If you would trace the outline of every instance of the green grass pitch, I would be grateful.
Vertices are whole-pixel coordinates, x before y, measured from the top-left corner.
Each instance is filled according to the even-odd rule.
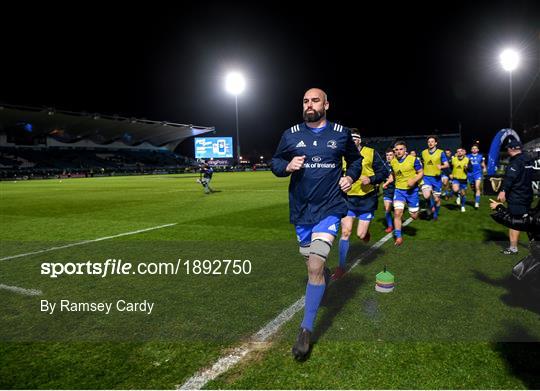
[[[173,388],[244,341],[304,294],[306,273],[288,217],[287,178],[275,178],[270,172],[216,173],[212,185],[218,192],[206,196],[194,175],[145,176],[36,181],[0,182],[0,258],[8,257],[173,223],[168,227],[0,261],[0,284],[42,291],[41,295],[31,297],[0,288],[0,389],[60,388],[89,389],[116,388]],[[342,279],[330,286],[318,315],[313,349],[307,362],[298,363],[289,354],[303,313],[296,314],[269,343],[226,373],[207,384],[206,388],[267,389],[382,389],[468,389],[472,388],[517,389],[540,388],[540,304],[522,296],[510,277],[511,266],[528,253],[526,235],[521,235],[520,256],[503,256],[499,251],[507,241],[507,230],[490,220],[487,196],[478,211],[469,204],[462,214],[452,200],[443,202],[439,221],[419,220],[404,228],[405,245],[396,249],[389,240]],[[178,275],[65,275],[54,278],[41,274],[41,263],[104,262],[108,257],[129,262],[173,262],[198,259],[250,259],[251,274],[187,275],[184,265]],[[39,310],[41,300],[55,301],[65,299],[81,302],[150,301],[156,303],[152,313],[45,313]],[[385,235],[381,204],[370,229],[373,238],[368,245],[353,237],[349,257],[350,263]],[[374,291],[375,276],[386,265],[396,277],[396,289],[388,295]],[[328,262],[331,268],[337,265],[337,248],[335,244]]]

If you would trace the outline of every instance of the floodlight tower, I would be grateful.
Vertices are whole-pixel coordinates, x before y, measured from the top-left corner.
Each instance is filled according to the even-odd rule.
[[[510,105],[509,114],[509,126],[511,130],[513,127],[513,116],[512,93],[512,72],[516,69],[519,64],[520,58],[519,53],[514,50],[510,49],[506,49],[500,54],[499,59],[501,64],[504,70],[506,70],[509,74],[509,101]]]
[[[241,73],[236,72],[232,72],[227,75],[225,85],[226,91],[235,96],[236,129],[237,156],[238,163],[240,163],[241,152],[240,145],[239,127],[238,104],[238,96],[244,91],[246,83],[244,78]]]

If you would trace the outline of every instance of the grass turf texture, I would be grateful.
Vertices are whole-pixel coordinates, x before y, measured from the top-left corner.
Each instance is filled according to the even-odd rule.
[[[212,185],[220,192],[206,196],[194,176],[182,175],[13,182],[0,183],[2,201],[0,208],[2,243],[0,257],[171,223],[178,225],[121,238],[0,262],[0,283],[44,291],[42,297],[26,297],[0,289],[4,311],[0,317],[2,342],[0,346],[0,388],[172,388],[255,332],[305,292],[305,272],[288,219],[287,180],[275,178],[268,172],[216,174]],[[405,244],[397,249],[389,242],[342,280],[330,287],[316,324],[317,342],[307,363],[295,363],[289,354],[302,314],[297,314],[276,337],[273,345],[210,384],[208,388],[516,388],[539,387],[538,344],[511,342],[516,340],[539,341],[540,335],[538,305],[517,296],[508,275],[518,257],[498,254],[508,232],[488,217],[487,197],[482,200],[482,209],[460,213],[453,201],[444,202],[439,222],[418,221],[405,228]],[[39,274],[40,262],[102,262],[111,257],[135,262],[174,261],[178,258],[239,258],[253,261],[250,276],[120,276],[102,279],[91,276],[64,276],[54,280]],[[157,303],[153,315],[130,314],[126,315],[65,314],[58,317],[39,313],[39,299],[57,300],[64,297],[76,300],[152,299]],[[385,263],[396,276],[396,291],[388,295],[374,293],[374,278]],[[371,229],[373,243],[384,235],[381,207]],[[353,238],[349,259],[356,259],[367,247]],[[329,266],[337,265],[337,245],[333,248]],[[521,257],[528,251],[520,246]]]

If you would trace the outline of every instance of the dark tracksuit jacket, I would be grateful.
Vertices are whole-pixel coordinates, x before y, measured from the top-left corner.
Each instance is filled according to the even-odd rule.
[[[353,141],[350,130],[340,125],[327,121],[325,128],[316,134],[304,123],[293,126],[284,132],[272,160],[272,172],[279,177],[291,175],[285,171],[288,164],[295,156],[306,156],[303,168],[292,173],[289,188],[290,222],[295,225],[316,224],[331,214],[342,218],[347,214],[346,194],[339,188],[339,181],[342,175],[342,158],[346,159],[347,167],[346,174],[356,181],[361,173],[362,158]]]

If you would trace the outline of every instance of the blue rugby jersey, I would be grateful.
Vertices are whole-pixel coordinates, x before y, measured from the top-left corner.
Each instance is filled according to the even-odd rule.
[[[316,224],[329,215],[345,216],[347,212],[346,195],[339,187],[339,181],[342,175],[342,156],[347,164],[346,174],[356,181],[361,173],[362,158],[352,139],[350,130],[340,125],[327,121],[325,127],[317,133],[313,131],[304,123],[293,126],[284,132],[275,154],[272,159],[272,172],[279,177],[291,175],[285,171],[288,164],[295,156],[306,156],[303,168],[292,173],[289,189],[290,222],[294,224]]]
[[[483,172],[482,165],[483,164],[481,164],[484,159],[483,155],[481,153],[473,154],[471,153],[466,155],[469,159],[470,162],[472,166],[472,170],[469,174],[480,174]]]

